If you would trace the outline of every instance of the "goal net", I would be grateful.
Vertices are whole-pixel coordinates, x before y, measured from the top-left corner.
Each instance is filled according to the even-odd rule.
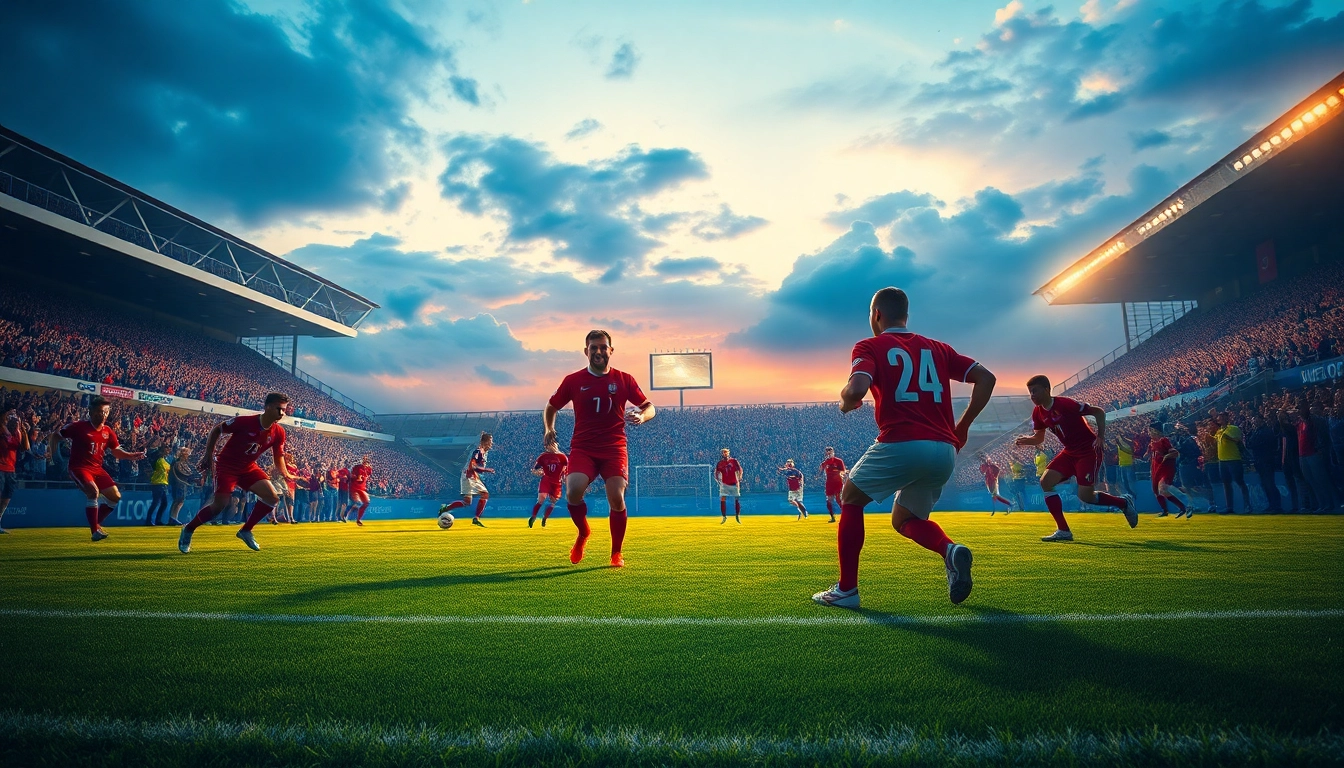
[[[640,465],[633,468],[633,481],[636,513],[640,512],[641,501],[649,508],[656,499],[672,499],[678,511],[695,512],[704,512],[711,509],[715,492],[712,464],[668,464],[664,465]]]

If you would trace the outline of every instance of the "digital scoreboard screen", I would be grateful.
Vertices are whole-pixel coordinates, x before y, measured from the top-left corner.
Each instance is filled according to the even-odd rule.
[[[713,376],[712,353],[706,352],[695,353],[655,353],[650,355],[650,381],[652,390],[691,389],[713,389]]]

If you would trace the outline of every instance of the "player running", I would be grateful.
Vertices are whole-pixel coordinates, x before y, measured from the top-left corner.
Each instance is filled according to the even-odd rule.
[[[481,474],[494,474],[495,470],[487,467],[488,455],[493,446],[493,439],[490,433],[482,432],[478,444],[467,464],[463,469],[461,477],[461,493],[463,498],[444,506],[441,511],[450,511],[469,506],[474,496],[478,497],[472,525],[480,527],[485,527],[481,520],[490,493],[480,478]]]
[[[1012,509],[1012,502],[999,494],[999,479],[1001,472],[1000,468],[983,453],[978,456],[982,460],[979,469],[982,474],[987,489],[991,496],[991,517],[996,513],[995,502],[1004,504],[1008,510],[1004,513],[1008,514]]]
[[[824,490],[827,509],[830,516],[829,523],[837,523],[836,510],[841,504],[840,496],[843,488],[844,481],[848,476],[847,468],[843,460],[836,456],[834,448],[829,446],[824,449],[824,459],[821,463],[820,468],[824,477]]]
[[[538,490],[537,500],[528,522],[529,528],[533,527],[541,507],[545,503],[545,509],[542,518],[542,528],[546,527],[555,505],[561,496],[567,472],[568,458],[559,448],[557,443],[547,443],[544,451],[534,463],[533,474],[541,478]]]
[[[1048,509],[1057,526],[1057,531],[1041,540],[1048,542],[1073,541],[1074,537],[1064,516],[1062,498],[1054,490],[1059,483],[1075,477],[1078,487],[1078,498],[1084,503],[1118,508],[1132,529],[1138,525],[1138,517],[1133,499],[1130,495],[1118,496],[1094,490],[1095,478],[1104,445],[1105,413],[1101,408],[1063,397],[1052,397],[1050,380],[1042,374],[1028,380],[1027,385],[1034,408],[1032,418],[1034,434],[1016,437],[1015,446],[1042,446],[1047,429],[1060,440],[1064,448],[1049,464],[1040,482]],[[1095,434],[1085,419],[1089,415],[1097,422]]]
[[[1164,517],[1168,515],[1168,501],[1175,504],[1178,510],[1176,518],[1188,514],[1188,506],[1174,493],[1174,485],[1176,481],[1177,465],[1180,453],[1163,433],[1161,422],[1152,422],[1149,427],[1150,442],[1147,448],[1151,463],[1152,490],[1161,510],[1156,517]]]
[[[736,459],[731,457],[730,448],[721,448],[721,459],[715,467],[715,478],[720,488],[720,506],[722,518],[721,524],[725,524],[727,519],[727,500],[730,496],[734,499],[735,519],[737,523],[741,523],[740,485],[744,475],[741,465]]]
[[[353,507],[356,512],[356,522],[358,526],[362,526],[362,519],[370,504],[370,497],[367,489],[367,485],[372,475],[371,458],[370,454],[365,454],[362,458],[361,464],[355,466],[350,472],[350,493]]]
[[[874,337],[860,340],[853,348],[850,377],[839,395],[843,414],[860,408],[866,394],[872,391],[879,436],[854,466],[842,491],[842,510],[838,530],[840,579],[832,588],[812,596],[821,605],[859,608],[858,566],[865,535],[863,509],[871,500],[894,494],[892,524],[898,533],[935,553],[944,560],[951,602],[958,605],[968,597],[972,588],[970,548],[950,540],[940,526],[928,518],[954,468],[956,452],[965,444],[970,425],[989,401],[996,379],[987,369],[943,343],[908,331],[908,296],[901,290],[890,286],[875,293],[870,306],[870,324]],[[971,400],[955,425],[952,417],[950,380],[973,384]]]
[[[55,456],[55,446],[60,438],[71,439],[69,474],[86,498],[85,511],[93,543],[109,537],[101,525],[113,511],[121,498],[120,490],[103,465],[105,450],[120,460],[138,460],[145,457],[145,451],[129,452],[122,449],[116,434],[106,423],[110,412],[110,400],[97,395],[89,401],[89,417],[86,421],[73,422],[52,433],[48,439],[48,456]]]
[[[341,523],[346,523],[350,512],[352,508],[351,504],[350,489],[350,469],[345,467],[340,467],[336,472],[338,492],[338,518]]]
[[[215,426],[209,434],[206,448],[199,466],[207,488],[214,477],[214,493],[212,498],[182,530],[179,539],[179,550],[185,554],[191,551],[190,545],[194,531],[214,518],[230,504],[235,489],[245,489],[258,498],[242,527],[236,535],[246,546],[255,551],[261,550],[252,532],[256,524],[266,517],[281,500],[267,473],[256,464],[257,460],[267,449],[271,450],[273,459],[283,477],[290,480],[293,476],[286,463],[284,448],[286,435],[281,423],[290,400],[284,393],[271,393],[266,396],[262,414],[237,416]],[[215,453],[221,435],[230,436],[217,457]]]
[[[628,481],[627,424],[638,425],[653,419],[657,411],[632,376],[610,367],[610,359],[614,351],[611,335],[604,330],[592,330],[585,336],[585,353],[589,362],[587,367],[565,377],[549,400],[543,413],[544,444],[558,443],[554,422],[560,409],[573,402],[575,423],[569,458],[569,474],[566,487],[567,507],[579,533],[569,558],[574,565],[582,561],[591,530],[587,518],[587,506],[583,499],[587,487],[598,475],[604,479],[609,504],[612,543],[610,564],[614,567],[624,567],[622,546],[627,524],[624,492]]]
[[[0,524],[17,487],[16,478],[16,459],[20,452],[28,452],[31,447],[31,436],[23,419],[19,417],[16,409],[10,409],[0,419]],[[9,533],[0,527],[0,535]]]
[[[786,501],[798,510],[797,520],[807,519],[808,513],[803,502],[803,498],[805,479],[803,473],[795,467],[794,459],[786,459],[784,466],[776,468],[778,472],[783,473],[787,489]]]

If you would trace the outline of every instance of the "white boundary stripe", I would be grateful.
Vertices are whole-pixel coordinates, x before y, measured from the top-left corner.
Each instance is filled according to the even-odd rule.
[[[1055,623],[1096,623],[1197,620],[1312,619],[1344,617],[1344,609],[1196,611],[1158,613],[1070,614],[980,614],[905,616],[853,614],[836,612],[815,616],[713,617],[638,617],[491,615],[466,616],[458,615],[324,615],[147,611],[143,610],[61,609],[0,609],[0,616],[67,619],[139,619],[298,624],[363,624],[494,625],[562,625],[640,627],[683,626],[900,626]]]

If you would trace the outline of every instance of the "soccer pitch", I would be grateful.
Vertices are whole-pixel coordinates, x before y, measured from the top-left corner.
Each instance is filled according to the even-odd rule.
[[[630,519],[625,569],[608,568],[606,520],[596,519],[586,562],[568,564],[573,524],[559,516],[544,530],[514,518],[438,531],[432,521],[258,527],[262,552],[247,551],[229,527],[202,527],[188,556],[176,552],[177,529],[118,528],[96,546],[78,529],[22,530],[0,539],[0,660],[0,763],[65,765],[720,764],[894,764],[1045,762],[1063,764],[1335,764],[1343,754],[1344,517],[1197,517],[1191,521],[1146,517],[1131,531],[1118,515],[1074,514],[1076,543],[1041,544],[1053,527],[1045,514],[938,514],[949,535],[975,551],[975,589],[964,606],[949,605],[942,561],[893,532],[885,515],[869,515],[861,577],[862,611],[816,607],[808,597],[835,580],[835,529],[822,514],[802,523],[783,518]]]

